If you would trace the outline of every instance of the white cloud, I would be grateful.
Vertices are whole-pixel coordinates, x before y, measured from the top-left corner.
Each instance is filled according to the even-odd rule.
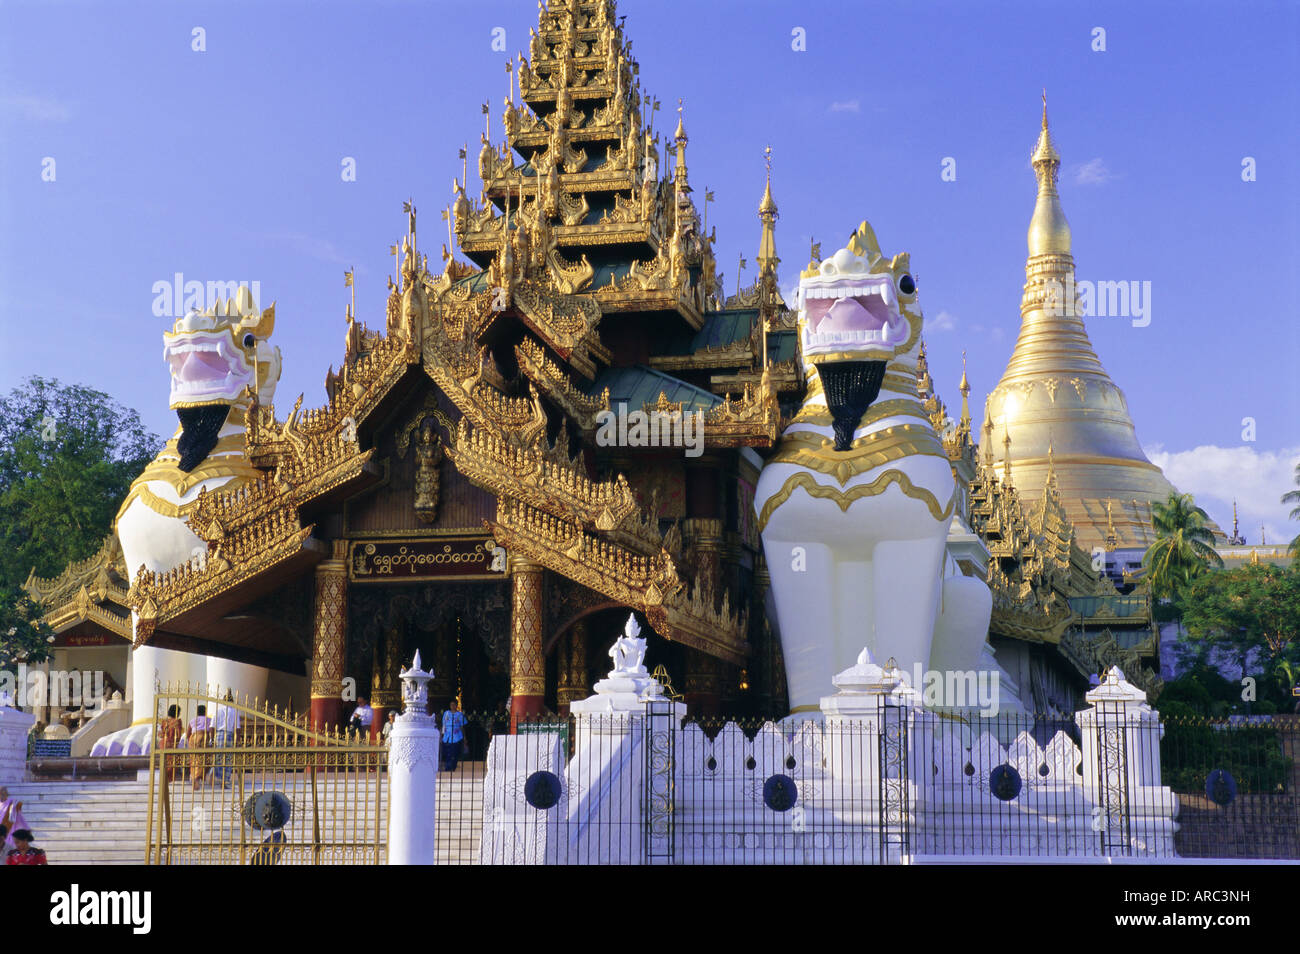
[[[1232,533],[1232,500],[1237,501],[1241,533],[1250,544],[1259,544],[1261,524],[1269,544],[1290,541],[1300,530],[1300,523],[1289,519],[1290,507],[1279,502],[1283,493],[1297,488],[1294,471],[1300,459],[1300,447],[1270,451],[1258,450],[1248,445],[1225,447],[1206,445],[1187,451],[1167,452],[1158,444],[1146,450],[1148,458],[1159,467],[1180,492],[1191,493],[1225,533]]]
[[[994,326],[991,330],[981,323],[975,323],[970,329],[972,333],[978,336],[987,334],[993,341],[1001,341],[1004,337],[1004,331],[1002,327],[998,326]]]
[[[1075,167],[1073,177],[1075,184],[1082,185],[1100,185],[1106,183],[1116,177],[1106,165],[1104,160],[1100,158],[1094,158]]]
[[[941,310],[932,318],[928,318],[925,323],[927,331],[948,331],[954,329],[956,325],[956,319],[954,315],[946,310]]]
[[[832,103],[828,109],[832,112],[847,112],[856,113],[860,112],[860,102],[856,99],[845,101],[837,101]]]
[[[71,118],[71,109],[67,104],[49,96],[31,95],[11,93],[0,97],[0,104],[6,112],[27,120],[41,122],[64,122]]]
[[[349,266],[355,262],[356,256],[348,256],[332,241],[298,232],[282,231],[261,234],[263,239],[280,244],[284,244],[300,254],[333,264]],[[357,274],[365,274],[366,268],[357,265]]]

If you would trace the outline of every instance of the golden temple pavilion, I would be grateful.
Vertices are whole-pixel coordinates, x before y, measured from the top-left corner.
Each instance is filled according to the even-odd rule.
[[[558,0],[542,10],[503,113],[503,140],[480,137],[477,187],[455,180],[441,263],[430,266],[410,202],[396,271],[369,324],[349,307],[343,361],[326,375],[325,406],[282,410],[253,401],[246,414],[245,453],[258,476],[201,497],[186,517],[208,554],[164,573],[141,572],[127,594],[115,541],[56,580],[28,579],[59,635],[103,634],[124,657],[130,642],[242,660],[280,672],[280,702],[326,723],[340,719],[343,684],[352,679],[380,711],[398,706],[398,668],[417,648],[436,675],[428,694],[438,708],[457,696],[468,710],[497,710],[508,698],[513,718],[566,709],[608,668],[606,649],[631,609],[647,623],[649,667],[663,667],[695,713],[785,713],[785,678],[752,501],[763,456],[804,394],[794,316],[780,296],[770,171],[759,204],[758,279],[727,298],[688,178],[688,137],[680,108],[672,135],[659,133],[611,0]],[[1145,667],[1159,648],[1144,593],[1121,593],[1093,567],[1084,549],[1105,525],[1104,501],[1115,500],[1114,529],[1126,543],[1150,536],[1146,506],[1169,486],[1140,453],[1121,393],[1101,368],[1078,317],[1051,319],[1042,311],[1041,281],[1072,272],[1068,231],[1054,188],[1059,164],[1044,119],[1035,165],[1039,182],[1019,342],[986,412],[984,448],[976,448],[963,372],[961,419],[952,428],[922,359],[917,384],[958,478],[963,572],[987,578],[995,596],[990,640],[1000,663],[1037,711],[1069,710],[1099,667],[1119,661],[1135,683],[1158,679]],[[602,440],[603,421],[635,413],[703,423],[695,453],[670,440]]]

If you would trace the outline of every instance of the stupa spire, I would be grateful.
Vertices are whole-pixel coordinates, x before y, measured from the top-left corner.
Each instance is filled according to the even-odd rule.
[[[962,400],[962,407],[959,426],[963,434],[969,437],[971,432],[972,422],[969,406],[969,396],[971,389],[966,372],[966,353],[963,349],[962,358],[962,373],[959,385],[959,390]]]
[[[771,146],[765,148],[766,177],[765,190],[758,210],[762,228],[759,250],[757,260],[760,270],[760,275],[775,274],[776,267],[780,260],[776,253],[775,236],[775,221],[778,216],[778,210],[771,191]]]
[[[1071,250],[1071,233],[1061,205],[1057,191],[1061,158],[1052,141],[1047,115],[1046,94],[1044,89],[1041,130],[1031,160],[1037,182],[1038,192],[1037,200],[1027,237],[1030,257],[1052,254],[1069,256]]]
[[[1044,91],[1040,130],[1031,158],[1038,192],[1029,228],[1020,331],[1007,367],[985,406],[986,422],[1005,431],[1014,423],[1017,431],[1015,453],[1005,449],[1004,467],[1014,474],[1016,488],[1023,496],[1038,495],[1051,475],[1057,480],[1060,498],[1082,547],[1104,543],[1113,531],[1118,546],[1145,547],[1155,540],[1146,503],[1165,500],[1173,488],[1141,450],[1122,390],[1111,380],[1091,344],[1077,299],[1070,231],[1057,193],[1061,158],[1050,132]],[[1122,501],[1108,518],[1107,500]]]
[[[688,138],[684,128],[682,100],[679,99],[678,112],[678,121],[674,136],[674,140],[676,147],[676,162],[674,172],[677,193],[683,194],[691,191],[688,182],[686,155],[686,147],[688,143]]]

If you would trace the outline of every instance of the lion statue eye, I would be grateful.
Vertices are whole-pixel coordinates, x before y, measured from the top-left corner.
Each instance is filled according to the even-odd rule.
[[[255,343],[255,336],[250,332],[246,332],[242,340],[243,347],[247,349],[253,347]]]
[[[913,295],[916,291],[916,286],[913,278],[910,274],[904,273],[897,281],[898,290],[903,294],[908,295]]]

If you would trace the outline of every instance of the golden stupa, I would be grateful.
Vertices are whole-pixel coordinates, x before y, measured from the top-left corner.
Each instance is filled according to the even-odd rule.
[[[998,386],[987,398],[983,431],[984,454],[1002,465],[998,472],[1008,472],[1022,499],[1038,499],[1051,475],[1082,547],[1144,548],[1154,540],[1150,503],[1165,500],[1174,488],[1141,450],[1123,391],[1111,380],[1091,345],[1082,317],[1076,313],[1071,234],[1056,191],[1061,159],[1051,140],[1044,94],[1041,131],[1031,159],[1037,182],[1037,200],[1028,231],[1028,253],[1019,338]]]

